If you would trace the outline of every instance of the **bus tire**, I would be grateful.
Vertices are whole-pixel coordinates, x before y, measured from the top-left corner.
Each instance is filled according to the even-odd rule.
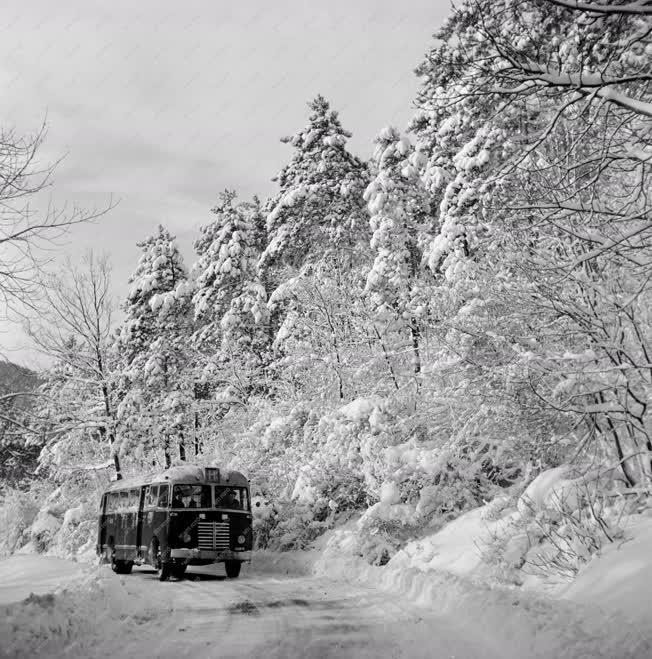
[[[171,566],[169,562],[160,561],[157,569],[157,573],[159,581],[166,581],[169,579],[171,571]]]
[[[241,567],[241,561],[227,560],[225,562],[225,566],[226,574],[228,578],[236,578],[239,576]]]
[[[113,566],[114,556],[115,550],[113,546],[113,536],[108,541],[104,548],[104,551],[101,558],[101,563],[106,564]]]
[[[133,562],[131,561],[115,560],[115,558],[112,562],[112,567],[113,571],[117,574],[122,574],[126,575],[131,573],[133,566]]]
[[[172,565],[171,572],[172,576],[177,579],[183,579],[186,571],[187,565],[184,561],[181,563],[176,563]]]
[[[149,551],[150,559],[150,563],[157,570],[157,574],[159,581],[165,581],[169,579],[172,567],[170,561],[164,561],[162,557],[158,541],[155,537],[151,542]]]

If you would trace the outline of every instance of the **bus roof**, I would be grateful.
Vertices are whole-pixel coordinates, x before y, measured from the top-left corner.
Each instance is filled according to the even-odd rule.
[[[209,483],[227,486],[247,487],[249,483],[246,477],[240,472],[214,467],[205,468],[196,466],[185,465],[170,468],[161,472],[157,472],[146,475],[117,480],[110,483],[105,490],[106,492],[134,488],[154,483],[177,483],[181,484],[204,483]]]

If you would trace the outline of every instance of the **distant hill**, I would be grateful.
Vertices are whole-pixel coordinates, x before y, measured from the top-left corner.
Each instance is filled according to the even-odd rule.
[[[17,425],[11,423],[8,419],[15,419],[24,424],[28,421],[30,408],[34,403],[35,398],[31,396],[3,397],[8,394],[35,390],[42,383],[37,373],[31,370],[8,361],[0,361],[0,493],[5,485],[18,484],[32,473],[35,467],[40,448],[29,441],[29,434],[23,434]]]
[[[8,361],[0,361],[0,396],[11,393],[25,391],[31,391],[40,385],[40,380],[36,372]],[[19,407],[23,408],[31,404],[25,398],[21,397],[19,402],[17,399],[15,404]]]

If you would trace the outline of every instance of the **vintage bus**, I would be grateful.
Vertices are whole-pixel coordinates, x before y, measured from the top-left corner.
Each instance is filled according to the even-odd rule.
[[[182,578],[188,565],[203,565],[223,561],[228,577],[235,578],[239,575],[242,562],[251,560],[252,538],[252,519],[249,482],[242,473],[216,468],[174,467],[161,473],[145,477],[113,481],[101,497],[98,535],[96,551],[103,561],[110,564],[116,573],[129,574],[134,565],[149,564],[155,568],[161,582],[172,576]]]

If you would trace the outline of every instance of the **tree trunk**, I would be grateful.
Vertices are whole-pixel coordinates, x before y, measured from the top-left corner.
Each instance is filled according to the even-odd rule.
[[[171,459],[169,447],[170,446],[169,437],[170,436],[166,436],[165,439],[164,446],[164,450],[165,468],[168,469],[171,467]]]
[[[414,319],[413,319],[410,325],[410,329],[412,341],[413,357],[413,367],[415,376],[419,375],[421,371],[420,342],[420,330],[418,325]]]
[[[122,478],[120,462],[117,452],[113,452],[113,458],[116,474],[116,480],[121,480]]]
[[[195,432],[194,439],[194,448],[195,456],[197,456],[201,453],[201,449],[199,437],[199,431],[200,425],[199,416],[199,412],[195,410],[194,419],[194,428]]]

